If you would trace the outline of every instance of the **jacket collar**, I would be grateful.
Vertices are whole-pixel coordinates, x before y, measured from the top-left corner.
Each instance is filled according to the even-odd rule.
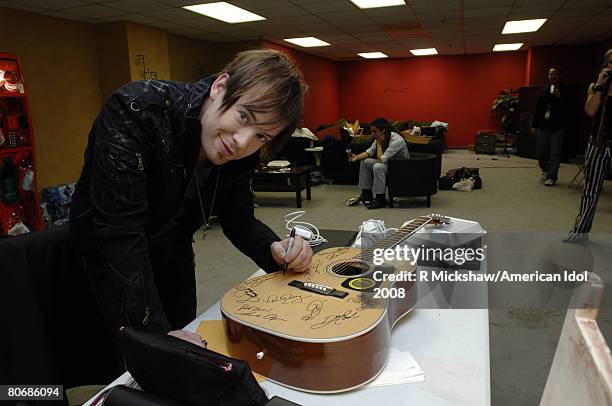
[[[201,131],[200,113],[203,102],[208,95],[212,84],[217,76],[210,76],[194,83],[188,95],[183,115],[185,132],[185,139],[183,143],[183,152],[185,162],[189,168],[193,168],[199,155],[199,150]]]
[[[195,83],[192,88],[189,95],[184,116],[186,119],[190,119],[194,118],[199,120],[199,116],[202,105],[205,99],[208,95],[212,84],[216,78],[216,75],[213,75],[206,78],[200,80]]]

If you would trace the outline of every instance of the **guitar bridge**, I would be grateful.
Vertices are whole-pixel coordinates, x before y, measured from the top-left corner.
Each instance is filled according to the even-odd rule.
[[[295,287],[299,289],[319,294],[326,296],[330,296],[340,298],[345,298],[348,294],[347,292],[339,291],[333,288],[323,285],[310,282],[302,282],[297,280],[294,280],[288,283],[288,285]]]

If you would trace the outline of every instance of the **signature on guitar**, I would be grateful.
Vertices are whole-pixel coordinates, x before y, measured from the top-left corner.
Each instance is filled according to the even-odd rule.
[[[236,302],[241,304],[246,303],[256,303],[260,300],[257,293],[251,288],[240,285],[239,284],[233,294],[236,299]]]
[[[357,310],[348,310],[340,315],[334,315],[326,316],[324,320],[320,323],[316,323],[310,326],[311,329],[318,329],[332,324],[335,325],[340,325],[344,321],[351,319],[358,318],[359,316]]]
[[[239,309],[238,307],[236,314],[240,315],[253,317],[255,318],[259,318],[272,321],[276,320],[283,321],[288,321],[282,318],[278,315],[274,313],[267,313],[272,309],[268,308],[264,308],[256,306],[249,305],[244,303]]]
[[[314,300],[308,304],[307,309],[306,309],[308,313],[306,315],[302,316],[302,320],[304,321],[308,321],[313,319],[317,317],[320,313],[323,307],[324,300]]]

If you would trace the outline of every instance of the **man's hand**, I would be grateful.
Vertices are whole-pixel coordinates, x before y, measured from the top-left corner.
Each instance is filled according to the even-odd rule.
[[[271,253],[276,263],[282,267],[286,259],[288,265],[288,269],[295,272],[304,272],[308,270],[312,259],[312,250],[309,243],[299,236],[296,236],[290,253],[286,252],[288,245],[288,239],[285,239],[279,242],[275,242],[271,244]]]
[[[188,331],[182,330],[175,330],[167,333],[170,335],[192,343],[205,348],[206,346],[206,341],[202,339],[199,335]]]
[[[349,157],[349,161],[352,162],[354,162],[358,160],[357,156],[355,154],[351,154]]]

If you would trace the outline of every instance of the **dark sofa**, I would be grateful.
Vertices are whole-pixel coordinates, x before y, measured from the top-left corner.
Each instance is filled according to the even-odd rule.
[[[340,139],[328,137],[321,140],[321,144],[324,148],[321,161],[321,165],[326,178],[331,180],[335,183],[344,184],[357,184],[359,173],[359,162],[349,162],[346,150],[349,149],[356,155],[368,149],[373,142],[371,137],[350,137],[346,130],[340,130]],[[433,138],[429,144],[419,144],[406,142],[410,153],[426,153],[436,155],[436,179],[440,177],[441,165],[441,156],[444,150],[444,143],[443,139],[446,131],[443,127],[423,127],[421,129],[423,135],[433,134]],[[363,127],[365,131],[366,123]]]

